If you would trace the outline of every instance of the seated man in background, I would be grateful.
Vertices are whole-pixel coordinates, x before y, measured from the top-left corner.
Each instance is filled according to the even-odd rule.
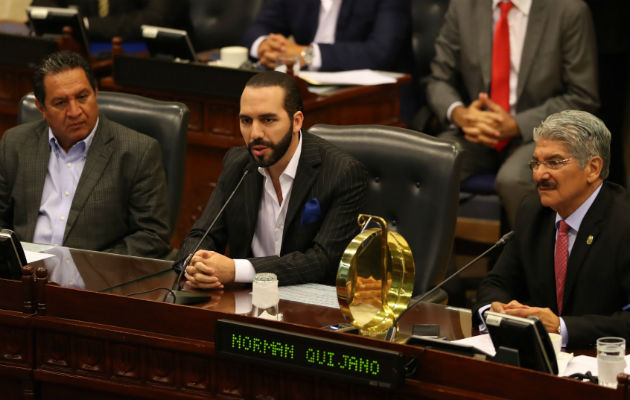
[[[593,112],[599,107],[597,83],[597,56],[594,27],[588,7],[582,0],[547,1],[543,0],[451,0],[439,35],[435,42],[436,54],[431,65],[431,75],[427,88],[427,101],[445,129],[442,136],[459,142],[466,151],[463,167],[462,180],[476,174],[497,173],[495,186],[504,207],[510,224],[514,224],[518,205],[524,196],[535,189],[526,165],[533,152],[532,131],[547,115],[567,109],[576,109]]]
[[[269,0],[263,6],[259,14],[244,35],[244,45],[250,49],[250,55],[260,60],[261,65],[274,69],[278,55],[300,56],[300,66],[313,70],[331,71],[369,68],[394,71],[411,72],[412,64],[410,26],[410,8],[408,0]],[[293,36],[294,41],[289,41],[288,36]]]
[[[170,251],[166,182],[160,147],[157,141],[109,120],[98,112],[96,84],[89,63],[76,53],[64,51],[51,54],[35,68],[33,83],[37,106],[45,120],[22,124],[5,132],[0,143],[0,227],[14,229],[20,240],[145,257],[163,257]]]
[[[195,248],[223,205],[228,204],[186,267],[187,286],[198,288],[221,288],[229,282],[251,282],[257,272],[274,272],[280,284],[285,285],[311,282],[334,283],[339,261],[345,248],[358,232],[357,216],[364,203],[367,186],[367,173],[364,166],[355,159],[327,142],[301,129],[304,119],[300,89],[292,77],[281,72],[270,71],[257,74],[248,81],[241,95],[239,116],[241,133],[247,147],[229,149],[224,159],[222,173],[201,217],[183,242],[177,258],[181,264]],[[229,245],[230,257],[223,255]]]
[[[104,41],[109,41],[115,36],[120,36],[124,40],[142,40],[140,26],[144,24],[185,29],[188,11],[187,2],[175,0],[33,0],[31,6],[58,7],[77,7],[84,19],[89,40]]]
[[[551,115],[533,132],[536,145],[530,165],[539,194],[526,197],[518,211],[514,238],[507,245],[487,278],[480,284],[474,316],[478,316],[489,307],[493,311],[524,317],[532,315],[541,319],[547,331],[561,333],[563,346],[582,348],[593,345],[599,336],[620,336],[630,340],[630,198],[624,188],[605,181],[609,171],[611,134],[601,120],[586,112],[569,110]]]

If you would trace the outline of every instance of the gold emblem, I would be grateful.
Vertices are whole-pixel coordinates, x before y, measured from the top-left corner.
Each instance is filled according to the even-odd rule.
[[[593,241],[594,238],[593,235],[589,235],[586,241],[587,246],[588,245],[591,245]]]

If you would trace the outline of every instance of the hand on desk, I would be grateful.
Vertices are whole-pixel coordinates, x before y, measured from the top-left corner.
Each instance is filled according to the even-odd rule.
[[[513,300],[508,303],[494,302],[491,305],[491,310],[497,312],[525,318],[532,315],[539,318],[548,332],[557,333],[560,326],[560,319],[548,308],[532,307],[522,304],[515,300]]]
[[[272,69],[276,67],[276,60],[278,56],[299,56],[306,46],[300,45],[288,40],[284,35],[280,34],[271,33],[268,38],[262,41],[258,48],[258,57],[261,64]],[[300,65],[303,66],[304,62],[300,56]]]
[[[233,259],[212,251],[204,250],[200,250],[195,253],[186,269],[185,276],[187,280],[186,284],[191,288],[202,289],[222,289],[226,283],[234,282],[235,268]]]
[[[520,132],[518,126],[514,117],[504,110],[496,103],[491,100],[486,93],[480,93],[478,99],[472,102],[468,107],[460,106],[455,107],[451,115],[453,122],[461,128],[464,133],[466,140],[475,143],[479,143],[492,148],[500,141],[519,136]]]

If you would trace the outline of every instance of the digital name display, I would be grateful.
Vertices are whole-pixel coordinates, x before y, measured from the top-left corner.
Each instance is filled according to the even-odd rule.
[[[403,355],[398,352],[345,343],[340,341],[288,332],[239,322],[224,320],[217,320],[215,331],[215,347],[217,354],[234,356],[276,365],[295,367],[322,374],[379,387],[396,388],[402,383],[404,376]]]

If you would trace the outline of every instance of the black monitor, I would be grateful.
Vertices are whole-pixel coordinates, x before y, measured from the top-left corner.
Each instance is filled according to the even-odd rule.
[[[518,353],[518,363],[520,367],[551,373],[558,375],[558,367],[554,349],[549,336],[542,323],[537,317],[531,316],[527,318],[518,317],[505,314],[489,311],[485,312],[485,321],[498,357],[503,349]]]
[[[72,28],[72,32],[74,39],[78,42],[85,54],[90,54],[89,42],[82,17],[77,9],[71,8],[61,8],[49,7],[29,6],[26,11],[32,28],[36,35],[46,38],[61,38],[64,26],[68,26]]]
[[[20,279],[21,275],[21,267],[27,264],[24,252],[21,245],[14,232],[8,229],[0,229],[0,278],[9,279]]]
[[[198,60],[189,37],[186,31],[176,29],[146,25],[141,26],[143,40],[147,44],[150,54],[154,57],[175,60],[184,60],[193,61]]]

